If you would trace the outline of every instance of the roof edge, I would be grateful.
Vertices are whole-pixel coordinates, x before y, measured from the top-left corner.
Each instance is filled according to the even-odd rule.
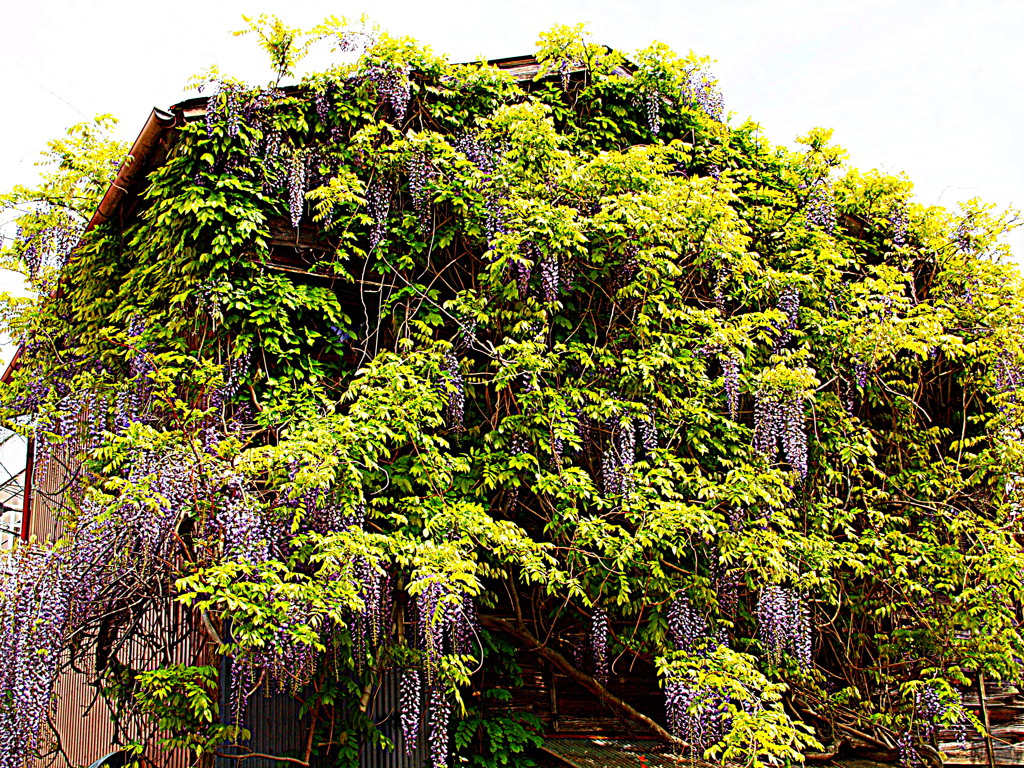
[[[129,192],[145,167],[149,154],[163,137],[166,131],[177,123],[177,118],[173,113],[154,107],[140,133],[133,144],[126,159],[121,165],[115,178],[111,183],[85,228],[86,233],[96,226],[108,222],[113,216],[122,200]]]
[[[87,224],[82,235],[97,226],[105,223],[113,217],[125,196],[129,194],[145,169],[150,154],[164,137],[167,131],[178,123],[178,117],[170,112],[154,107],[129,152],[128,156],[119,168],[114,180],[110,183],[99,204]],[[23,349],[20,345],[0,376],[0,383],[9,384],[15,371],[19,366]],[[59,285],[54,291],[59,291]]]

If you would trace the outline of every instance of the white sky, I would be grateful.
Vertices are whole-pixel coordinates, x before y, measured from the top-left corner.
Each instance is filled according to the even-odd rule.
[[[482,0],[383,0],[362,4],[341,0],[271,4],[262,0],[178,0],[170,5],[123,0],[37,0],[16,3],[10,0],[4,12],[5,41],[0,49],[0,73],[5,107],[0,126],[0,189],[34,181],[37,152],[68,125],[103,111],[119,117],[121,138],[134,139],[153,105],[165,107],[193,94],[182,90],[188,77],[216,62],[222,71],[258,83],[270,77],[254,39],[229,35],[243,26],[239,15],[277,12],[290,26],[311,26],[330,14],[355,18],[364,13],[395,35],[411,35],[457,61],[534,52],[537,34],[556,23],[588,22],[595,40],[630,52],[658,38],[681,53],[691,50],[718,60],[714,67],[734,123],[753,116],[773,141],[786,144],[816,125],[835,129],[834,141],[850,150],[853,165],[910,174],[921,202],[951,204],[977,195],[1000,206],[1024,206],[1024,160],[1018,146],[1024,111],[1024,2],[1013,0],[707,0],[701,3],[660,0],[626,3],[615,0],[526,0],[499,4]],[[1009,238],[1018,257],[1024,257],[1024,227]]]

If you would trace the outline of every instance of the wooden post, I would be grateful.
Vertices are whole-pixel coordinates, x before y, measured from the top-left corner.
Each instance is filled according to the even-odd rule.
[[[550,700],[552,723],[552,730],[557,733],[559,729],[559,718],[557,696],[557,673],[555,668],[550,662],[545,664],[549,674],[550,684]]]
[[[979,670],[977,680],[980,709],[982,717],[982,721],[985,731],[985,743],[987,759],[989,768],[996,768],[993,742],[990,725],[990,720],[986,700],[985,681],[983,672]]]
[[[32,519],[33,503],[33,480],[35,456],[35,437],[30,437],[27,444],[26,465],[23,487],[23,508],[20,535],[21,540],[27,542],[30,537],[30,531]]]

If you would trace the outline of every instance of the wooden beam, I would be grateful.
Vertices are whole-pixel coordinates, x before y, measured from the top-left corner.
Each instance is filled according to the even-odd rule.
[[[982,721],[985,731],[985,742],[986,754],[989,768],[995,768],[996,765],[989,713],[986,701],[985,679],[983,671],[978,671],[977,681],[980,709],[982,716]]]

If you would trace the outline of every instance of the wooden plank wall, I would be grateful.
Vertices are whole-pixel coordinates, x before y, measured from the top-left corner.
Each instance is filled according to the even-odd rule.
[[[986,701],[992,736],[993,751],[996,765],[1009,766],[1024,766],[1024,697],[1018,687],[989,681],[986,685]],[[947,730],[937,733],[940,750],[946,754],[948,765],[989,765],[985,741],[980,734],[969,728],[965,745],[958,740],[958,734]],[[964,704],[983,722],[977,688],[964,694]]]
[[[533,654],[519,651],[514,660],[519,667],[522,686],[510,686],[509,678],[497,673],[484,671],[478,685],[484,689],[491,687],[507,687],[512,699],[505,705],[513,711],[532,714],[543,722],[547,736],[590,735],[641,738],[651,735],[637,724],[623,719],[586,689]],[[664,722],[664,700],[653,666],[628,654],[612,660],[608,687],[610,692],[658,722]],[[588,641],[582,635],[563,636],[561,643],[556,643],[559,652],[581,656],[574,662],[582,669],[587,670]]]
[[[642,738],[648,734],[636,724],[621,719],[586,690],[533,655],[520,652],[515,659],[521,670],[522,686],[511,688],[512,698],[509,705],[513,711],[533,714],[543,721],[548,737],[591,735],[622,738]],[[996,766],[1024,766],[1024,692],[1012,685],[987,682],[986,687],[986,704],[991,728],[994,758]],[[665,723],[664,698],[653,668],[638,660],[630,670],[628,657],[621,657],[613,667],[608,686],[611,692],[658,722]],[[946,764],[956,766],[989,766],[985,738],[970,727],[962,743],[959,734],[947,729],[936,733],[936,745],[946,756]],[[983,722],[977,689],[964,692],[965,706]],[[587,649],[587,639],[581,636],[564,639],[561,648]],[[493,676],[484,686],[500,683],[499,678]]]

